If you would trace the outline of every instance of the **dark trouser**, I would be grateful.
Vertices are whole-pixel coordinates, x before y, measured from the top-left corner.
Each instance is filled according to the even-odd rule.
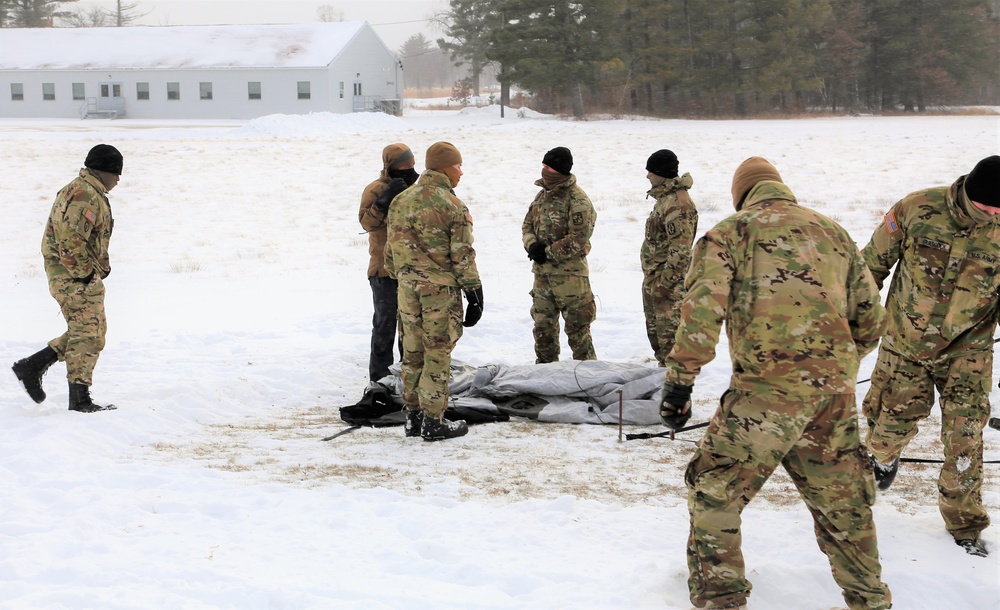
[[[396,336],[398,304],[397,305],[398,281],[388,277],[380,277],[376,275],[369,278],[369,282],[372,290],[374,311],[373,315],[369,372],[370,380],[376,381],[390,374],[389,367],[394,361],[393,344]],[[402,355],[402,339],[400,335],[398,351]]]

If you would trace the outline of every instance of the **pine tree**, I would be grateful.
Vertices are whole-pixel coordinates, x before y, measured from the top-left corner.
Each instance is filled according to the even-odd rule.
[[[3,21],[3,27],[52,27],[56,19],[68,16],[67,12],[58,10],[63,5],[77,0],[9,0],[0,5],[4,9],[5,17]]]

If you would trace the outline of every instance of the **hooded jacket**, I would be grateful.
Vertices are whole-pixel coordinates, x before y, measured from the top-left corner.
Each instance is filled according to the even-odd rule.
[[[369,251],[370,259],[368,267],[367,276],[389,277],[384,266],[384,250],[386,242],[386,215],[375,205],[375,201],[385,190],[392,179],[388,174],[390,166],[407,153],[413,154],[410,148],[402,144],[391,144],[383,149],[382,157],[383,167],[378,179],[367,185],[362,194],[359,212],[359,221],[364,230],[369,234]]]
[[[589,276],[589,269],[586,257],[591,249],[590,239],[594,230],[597,214],[588,196],[577,184],[576,175],[570,175],[569,179],[550,190],[545,187],[543,180],[536,180],[535,185],[542,188],[530,205],[522,224],[522,242],[526,252],[532,244],[539,241],[546,244],[547,261],[541,264],[534,261],[532,268],[535,274]]]
[[[1000,284],[1000,216],[991,216],[973,206],[966,195],[963,175],[951,185],[915,191],[894,204],[876,229],[863,251],[864,258],[880,288],[895,264],[886,304],[889,320],[882,347],[912,360],[926,362],[980,352],[992,352],[994,333],[997,327]]]
[[[876,347],[885,324],[885,313],[874,281],[850,235],[833,220],[800,205],[785,184],[767,179],[754,185],[743,199],[733,202],[740,210],[711,229],[697,242],[685,284],[687,292],[681,304],[681,319],[673,352],[666,360],[666,380],[691,386],[703,366],[714,358],[722,326],[725,322],[733,371],[731,387],[747,392],[797,397],[854,393],[860,359]]]
[[[640,250],[640,263],[644,276],[648,281],[658,283],[661,289],[670,294],[679,294],[691,259],[691,250],[697,230],[698,213],[688,193],[694,182],[689,172],[668,180],[649,190],[647,194],[657,199],[646,223],[644,240]]]

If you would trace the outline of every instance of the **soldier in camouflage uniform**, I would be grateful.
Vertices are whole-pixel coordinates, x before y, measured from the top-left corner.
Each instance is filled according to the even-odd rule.
[[[560,358],[559,315],[563,317],[567,338],[575,360],[597,360],[589,327],[596,318],[596,304],[589,280],[589,269],[586,257],[591,248],[590,242],[597,216],[593,205],[571,172],[573,161],[571,151],[564,147],[557,147],[544,154],[541,178],[534,183],[542,189],[530,205],[522,225],[523,245],[533,263],[534,283],[531,291],[534,345],[537,363],[557,362]]]
[[[100,144],[90,150],[78,177],[60,190],[52,207],[42,241],[42,251],[50,294],[58,301],[68,331],[48,343],[47,348],[13,364],[13,371],[31,398],[38,404],[47,398],[42,387],[42,377],[53,362],[65,360],[69,385],[69,410],[87,413],[112,409],[113,405],[94,404],[89,392],[97,360],[104,346],[107,327],[104,304],[105,290],[103,281],[111,272],[108,249],[114,223],[107,194],[118,184],[123,166],[123,156],[112,145]]]
[[[389,375],[389,367],[393,362],[393,345],[396,333],[398,285],[396,280],[390,277],[384,266],[384,253],[387,231],[386,218],[393,198],[416,181],[418,175],[414,168],[414,156],[409,147],[401,143],[387,145],[382,152],[382,170],[379,178],[367,185],[362,194],[359,212],[360,224],[368,234],[370,260],[367,273],[372,292],[374,309],[369,366],[369,377],[373,382]],[[398,352],[402,353],[401,340]]]
[[[981,160],[968,176],[959,177],[953,184],[913,192],[891,207],[862,253],[880,287],[895,264],[886,306],[890,318],[862,410],[870,423],[866,444],[874,459],[879,489],[887,489],[894,478],[899,456],[917,431],[918,423],[930,414],[936,389],[940,397],[944,461],[938,481],[940,511],[951,536],[970,554],[985,556],[987,552],[979,534],[991,523],[982,501],[983,428],[990,414],[989,393],[992,385],[993,339],[1000,313],[1000,155]]]
[[[691,523],[688,545],[689,593],[696,608],[743,607],[750,592],[741,549],[741,514],[779,464],[786,470],[812,514],[818,544],[829,560],[834,578],[851,610],[890,608],[889,588],[883,583],[871,506],[876,496],[870,462],[861,443],[856,413],[855,384],[860,359],[875,348],[886,321],[877,288],[850,234],[833,221],[799,204],[774,167],[761,157],[751,157],[734,172],[732,194],[737,213],[719,223],[697,242],[687,280],[675,346],[668,358],[660,419],[671,429],[681,429],[690,416],[692,386],[702,367],[713,359],[723,323],[726,328],[734,376],[685,472]]]
[[[483,291],[477,268],[473,246],[472,219],[468,209],[455,195],[453,190],[462,175],[460,153],[451,143],[437,142],[427,150],[426,169],[415,185],[395,198],[389,211],[387,241],[385,251],[385,267],[390,276],[399,281],[399,310],[403,325],[402,398],[406,411],[405,436],[420,436],[429,441],[461,436],[467,433],[466,421],[445,421],[449,389],[451,354],[465,327],[471,327],[480,319],[483,307]],[[468,299],[468,308],[463,322],[462,293]]]
[[[646,166],[647,175],[652,187],[646,194],[656,200],[645,226],[645,238],[640,251],[640,262],[643,273],[642,294],[647,336],[659,366],[664,366],[666,357],[672,349],[680,313],[679,306],[683,293],[683,282],[691,259],[691,249],[697,229],[698,213],[688,193],[694,181],[688,172],[678,177],[678,159],[672,151],[664,149],[655,152],[648,158]]]

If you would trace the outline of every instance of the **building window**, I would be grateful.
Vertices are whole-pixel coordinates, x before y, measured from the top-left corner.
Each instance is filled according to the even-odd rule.
[[[136,82],[136,96],[137,100],[150,100],[149,82]]]
[[[12,101],[24,101],[23,85],[22,83],[11,83],[11,97]]]
[[[262,99],[261,92],[261,83],[258,81],[252,81],[248,83],[248,100],[258,100]]]
[[[344,99],[345,95],[345,83],[341,80],[339,83],[339,97],[340,99]]]
[[[311,81],[298,81],[297,85],[298,99],[302,100],[304,99],[306,100],[311,99]]]
[[[199,82],[199,95],[201,100],[209,100],[213,99],[212,82]]]
[[[72,83],[72,100],[85,100],[85,87],[84,83]]]
[[[167,100],[180,100],[180,89],[179,82],[167,82]]]
[[[51,101],[55,100],[55,83],[42,83],[42,99],[46,101]]]

